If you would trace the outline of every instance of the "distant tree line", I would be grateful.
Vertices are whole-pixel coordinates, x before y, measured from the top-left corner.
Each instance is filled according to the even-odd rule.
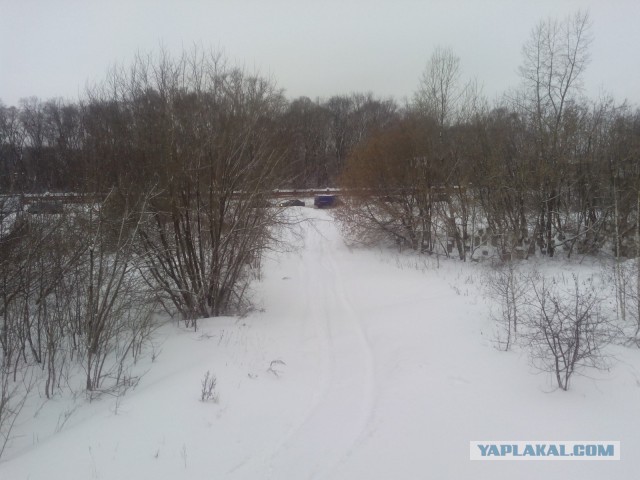
[[[449,49],[438,48],[428,63],[412,105],[383,130],[359,143],[349,157],[339,182],[353,194],[339,215],[346,232],[356,241],[394,240],[400,247],[433,253],[456,254],[461,259],[478,258],[490,251],[504,258],[524,258],[536,254],[552,256],[561,251],[568,255],[606,252],[615,256],[637,256],[640,252],[640,111],[606,97],[591,100],[582,96],[581,81],[589,59],[590,33],[588,15],[580,12],[563,20],[546,20],[537,25],[523,49],[522,84],[491,107],[480,93],[475,82],[462,80],[459,58]]]
[[[131,136],[140,125],[136,116],[145,115],[150,122],[151,116],[161,113],[157,110],[165,99],[155,85],[144,91],[136,91],[134,95],[124,99],[118,90],[107,92],[94,89],[80,102],[69,102],[58,99],[44,101],[34,97],[21,100],[18,106],[6,106],[0,102],[0,188],[3,193],[84,192],[87,168],[95,168],[98,161],[101,172],[103,190],[118,183],[118,179],[135,174],[137,179],[156,175],[159,167],[157,144],[152,136],[137,139],[136,152],[131,151]],[[279,151],[278,173],[280,178],[278,186],[284,188],[318,188],[334,186],[348,156],[356,145],[390,125],[403,114],[393,99],[378,99],[368,92],[334,96],[326,100],[312,100],[305,96],[287,102],[281,91],[270,85],[273,94],[269,123],[260,127],[269,130]],[[191,93],[174,105],[187,117],[202,109],[205,96]],[[111,151],[96,158],[95,143],[106,136],[112,137]],[[148,129],[158,128],[152,135],[160,135],[162,124],[147,124]],[[123,70],[113,69],[109,81],[115,81],[113,76],[124,76]],[[151,59],[137,58],[137,67]],[[192,139],[185,135],[179,141],[188,142]]]
[[[494,254],[506,259],[543,255],[609,252],[615,257],[640,256],[640,111],[605,97],[593,101],[582,96],[581,81],[588,63],[590,38],[588,16],[580,13],[566,19],[540,22],[523,48],[522,85],[490,106],[475,81],[463,81],[459,58],[450,49],[437,48],[428,62],[413,99],[405,105],[360,93],[315,100],[303,97],[289,101],[272,82],[228,65],[220,55],[195,49],[175,57],[165,53],[137,57],[131,66],[112,68],[105,81],[91,89],[78,101],[25,99],[17,106],[0,105],[0,198],[47,192],[75,193],[79,199],[60,215],[31,215],[0,206],[0,447],[16,410],[13,384],[34,366],[45,374],[44,395],[51,396],[64,385],[72,369],[81,366],[89,392],[126,388],[134,382],[127,370],[149,340],[155,312],[163,310],[196,329],[198,318],[247,312],[247,285],[258,276],[263,251],[276,243],[276,229],[287,222],[280,211],[268,207],[267,197],[275,188],[344,187],[344,205],[335,212],[349,240],[361,242],[384,242],[425,253],[454,255],[463,260]],[[633,292],[620,282],[620,306],[640,288],[637,280]]]

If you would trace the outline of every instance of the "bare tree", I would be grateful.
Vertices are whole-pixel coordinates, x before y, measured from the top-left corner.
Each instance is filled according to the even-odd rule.
[[[460,58],[449,48],[437,47],[427,63],[421,78],[419,88],[415,96],[415,103],[417,107],[424,115],[436,119],[441,128],[454,122],[462,100],[465,95],[466,86],[461,84]]]
[[[524,103],[518,105],[525,111],[535,133],[534,160],[538,176],[539,206],[538,230],[544,250],[549,256],[553,256],[555,250],[554,227],[560,225],[557,203],[562,191],[563,177],[560,173],[570,149],[570,142],[566,135],[568,123],[567,113],[580,91],[583,74],[589,62],[589,48],[591,41],[589,15],[585,12],[579,12],[560,21],[549,19],[538,24],[523,48],[523,63],[519,70],[524,82],[525,94]]]

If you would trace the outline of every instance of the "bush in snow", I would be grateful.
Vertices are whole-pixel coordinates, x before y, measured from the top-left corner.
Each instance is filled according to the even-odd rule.
[[[501,331],[498,335],[498,343],[502,349],[509,350],[517,336],[519,321],[526,299],[525,293],[529,287],[529,282],[535,277],[537,273],[526,274],[519,269],[517,264],[513,262],[506,262],[494,265],[487,276],[484,285],[488,296],[498,304],[499,313],[497,315],[492,312],[492,317],[498,324]]]
[[[586,367],[601,369],[607,368],[606,357],[601,349],[613,339],[612,330],[608,321],[602,314],[599,307],[601,300],[596,293],[592,277],[581,282],[577,275],[572,275],[571,281],[559,280],[555,278],[529,281],[530,290],[527,307],[522,316],[526,327],[525,337],[528,342],[533,363],[537,368],[554,373],[559,388],[567,391],[572,375]]]
[[[215,391],[217,380],[216,376],[207,371],[203,378],[201,382],[201,394],[200,398],[202,402],[211,400],[217,403],[218,399],[218,395]]]
[[[115,71],[102,89],[95,92],[91,100],[92,106],[104,108],[104,113],[96,113],[96,124],[113,126],[108,132],[97,128],[91,140],[109,157],[119,158],[123,164],[116,171],[119,188],[133,199],[144,191],[148,199],[138,231],[138,249],[144,266],[141,270],[148,283],[156,287],[163,306],[172,314],[177,312],[188,326],[196,327],[197,319],[237,312],[246,304],[246,294],[253,272],[259,267],[264,249],[271,243],[272,228],[281,215],[281,209],[270,208],[267,195],[283,181],[278,169],[284,151],[272,126],[285,103],[281,92],[269,81],[226,66],[221,56],[194,51],[174,59],[164,51],[157,58],[138,56],[129,71]],[[144,152],[145,161],[140,161],[140,152]]]

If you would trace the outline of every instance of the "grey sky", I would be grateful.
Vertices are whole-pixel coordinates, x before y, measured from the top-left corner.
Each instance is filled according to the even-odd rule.
[[[401,99],[412,95],[427,60],[436,45],[449,46],[461,57],[464,75],[477,77],[489,99],[518,84],[517,68],[521,59],[521,48],[533,27],[542,19],[549,17],[561,18],[581,8],[590,10],[594,37],[592,60],[584,78],[588,96],[595,97],[603,90],[620,100],[625,98],[640,104],[640,0],[422,0],[364,0],[322,1],[300,0],[225,1],[113,0],[0,0],[0,101],[14,106],[20,98],[34,95],[44,99],[58,96],[76,99],[88,82],[100,81],[110,65],[129,61],[136,51],[153,51],[161,44],[171,51],[178,51],[195,43],[224,51],[229,60],[272,77],[290,98],[303,95],[313,98],[357,91]]]

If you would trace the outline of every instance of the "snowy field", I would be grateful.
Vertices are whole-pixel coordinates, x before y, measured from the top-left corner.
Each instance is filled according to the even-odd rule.
[[[636,479],[640,468],[640,351],[618,347],[609,350],[616,358],[610,370],[574,377],[569,392],[558,390],[553,377],[532,368],[525,350],[502,352],[495,349],[495,329],[481,285],[485,267],[451,260],[436,264],[388,252],[347,248],[329,212],[305,208],[295,209],[312,221],[302,225],[303,239],[295,252],[271,254],[264,268],[262,281],[255,285],[256,311],[244,318],[214,318],[201,321],[197,333],[169,323],[157,332],[154,362],[150,356],[138,367],[146,373],[137,387],[120,398],[104,396],[92,402],[61,396],[48,402],[36,395],[28,401],[0,466],[0,480],[105,479],[294,479]],[[620,440],[622,460],[607,462],[570,461],[470,462],[469,442],[473,440]],[[217,377],[216,400],[201,402],[201,381],[208,370]],[[566,269],[560,261],[551,268]]]

